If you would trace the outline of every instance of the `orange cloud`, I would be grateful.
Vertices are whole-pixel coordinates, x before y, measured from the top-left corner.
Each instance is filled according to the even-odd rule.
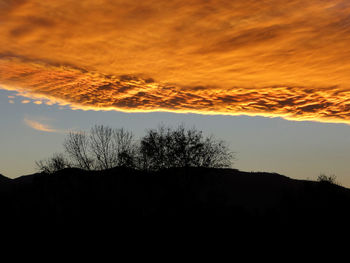
[[[27,125],[33,129],[40,131],[46,132],[50,132],[58,133],[62,131],[60,131],[55,129],[46,124],[41,123],[37,121],[31,120],[26,118],[24,121]]]
[[[176,0],[172,1],[152,0],[143,2],[120,0],[113,1],[99,0],[74,1],[70,0],[56,0],[45,2],[37,0],[0,1],[0,83],[3,88],[20,91],[20,95],[50,104],[57,103],[79,109],[136,111],[161,111],[260,115],[265,116],[280,116],[288,119],[350,122],[350,37],[350,2],[345,0],[238,1],[230,0]]]

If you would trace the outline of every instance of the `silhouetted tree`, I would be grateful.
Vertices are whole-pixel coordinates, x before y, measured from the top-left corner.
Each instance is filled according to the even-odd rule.
[[[339,184],[336,180],[336,176],[334,175],[328,176],[324,174],[320,174],[317,179],[318,182],[324,183],[335,184]]]
[[[64,148],[71,160],[74,166],[82,169],[91,170],[96,170],[107,169],[119,166],[134,167],[135,165],[136,151],[137,147],[134,142],[134,137],[132,133],[123,129],[114,129],[108,126],[100,125],[94,125],[91,129],[89,134],[82,132],[70,132],[64,142]]]
[[[86,133],[81,131],[82,132],[70,132],[65,140],[63,144],[65,150],[68,154],[69,156],[72,160],[74,166],[80,168],[84,169],[89,170],[93,169],[94,165],[94,161],[91,156],[90,153],[90,142],[89,138]]]
[[[182,124],[175,129],[166,128],[162,126],[157,129],[150,129],[147,133],[141,140],[140,147],[141,164],[143,169],[156,170],[173,167],[211,167],[219,168],[230,167],[232,163],[233,154],[222,140],[217,140],[212,136],[208,137],[204,137],[201,131],[194,128],[190,129],[186,129]]]
[[[134,137],[133,133],[122,128],[120,129],[115,129],[113,132],[113,138],[114,150],[116,154],[116,166],[129,167],[134,167],[135,165],[135,160],[137,153],[137,146],[135,142],[134,141]]]
[[[91,130],[90,135],[90,139],[89,144],[91,152],[95,159],[96,168],[101,169],[108,169],[116,166],[117,160],[117,156],[115,152],[115,147],[113,139],[113,129],[109,127],[101,125],[95,125]]]
[[[42,172],[48,173],[50,174],[63,169],[66,168],[70,167],[70,165],[66,158],[65,158],[63,154],[59,153],[60,154],[55,153],[51,158],[45,160],[41,160],[36,162],[37,169]]]
[[[133,140],[134,137],[132,133],[122,128],[120,129],[112,129],[111,127],[100,125],[96,125],[91,129],[90,136],[90,145],[91,151],[95,160],[97,170],[98,169],[106,169],[118,166],[129,167],[134,166],[134,161],[136,152],[136,147]]]
[[[148,130],[147,134],[141,139],[140,146],[141,169],[145,169],[156,170],[163,168],[169,168],[170,158],[169,160],[171,154],[169,152],[172,142],[170,141],[171,137],[171,132],[170,128],[165,129],[165,127],[161,126],[156,130],[154,129]]]

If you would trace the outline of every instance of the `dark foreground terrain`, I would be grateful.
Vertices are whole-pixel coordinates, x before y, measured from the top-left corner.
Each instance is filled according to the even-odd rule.
[[[8,223],[54,223],[62,224],[70,222],[99,222],[108,223],[140,216],[180,216],[188,218],[192,217],[233,216],[234,220],[245,223],[262,222],[297,223],[310,224],[321,221],[328,225],[328,220],[335,222],[350,222],[350,190],[342,187],[325,182],[321,183],[309,181],[294,180],[278,174],[241,172],[233,169],[218,169],[186,168],[172,169],[151,173],[122,168],[117,168],[109,170],[90,172],[77,169],[66,169],[53,174],[35,174],[21,177],[12,180],[0,175],[0,195],[1,221]]]

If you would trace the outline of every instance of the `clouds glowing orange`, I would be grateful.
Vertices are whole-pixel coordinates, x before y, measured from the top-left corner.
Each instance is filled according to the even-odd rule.
[[[24,121],[28,126],[35,130],[41,131],[44,132],[56,133],[60,133],[61,131],[55,129],[46,124],[41,123],[37,121],[32,120],[25,118]]]
[[[350,2],[345,0],[299,0],[283,1],[279,0],[257,1],[219,0],[127,1],[88,0],[84,1],[62,0],[44,1],[34,0],[0,0],[0,84],[3,88],[17,90],[28,97],[43,98],[80,109],[139,111],[162,111],[280,116],[288,119],[350,122]]]

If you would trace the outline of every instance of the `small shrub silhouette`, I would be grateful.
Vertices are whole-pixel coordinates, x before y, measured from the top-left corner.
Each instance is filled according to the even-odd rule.
[[[338,185],[339,183],[336,181],[336,177],[337,176],[333,175],[328,176],[324,174],[320,174],[317,179],[318,182],[323,183],[334,184]]]

